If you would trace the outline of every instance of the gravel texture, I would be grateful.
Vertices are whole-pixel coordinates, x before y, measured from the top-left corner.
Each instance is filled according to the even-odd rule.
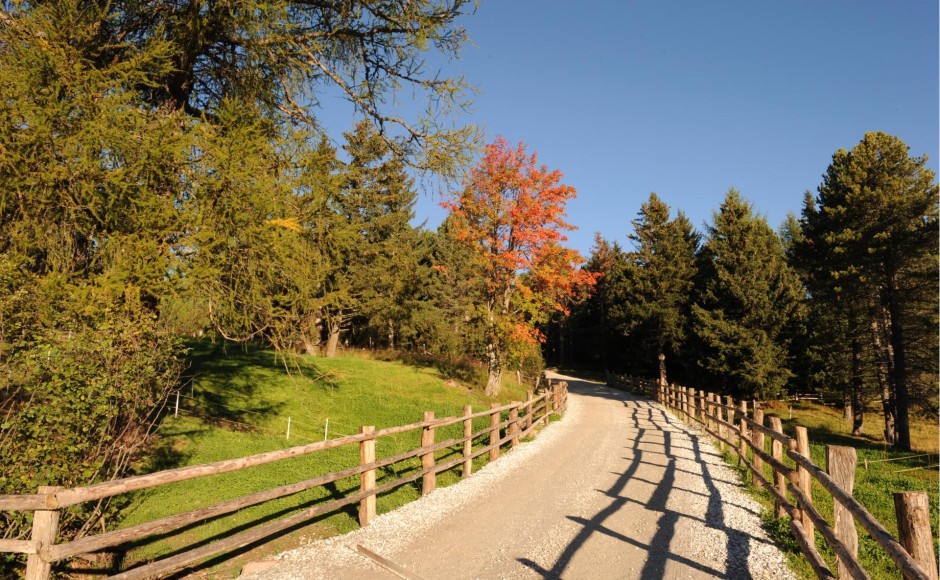
[[[783,556],[761,529],[758,504],[745,495],[734,471],[726,466],[708,437],[688,427],[658,405],[590,382],[565,377],[570,389],[568,412],[563,420],[549,425],[531,442],[523,444],[465,480],[374,519],[370,527],[309,544],[277,556],[273,567],[244,576],[248,579],[397,578],[355,551],[360,544],[423,578],[708,578],[793,579]]]

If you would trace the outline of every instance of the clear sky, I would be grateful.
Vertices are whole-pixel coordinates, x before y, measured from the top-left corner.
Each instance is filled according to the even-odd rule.
[[[640,205],[654,191],[674,209],[683,209],[700,231],[731,185],[738,188],[777,229],[789,210],[799,214],[805,190],[815,191],[836,149],[853,147],[867,131],[879,130],[899,136],[915,155],[928,154],[933,171],[938,168],[938,4],[937,0],[736,2],[592,0],[482,0],[476,13],[462,20],[473,42],[444,74],[461,74],[480,89],[472,111],[459,120],[483,127],[488,141],[501,134],[511,142],[524,141],[545,165],[562,171],[579,196],[568,204],[568,219],[580,229],[570,234],[570,245],[588,254],[595,231],[624,245]],[[435,196],[425,193],[418,202],[418,218],[434,228],[443,216]]]

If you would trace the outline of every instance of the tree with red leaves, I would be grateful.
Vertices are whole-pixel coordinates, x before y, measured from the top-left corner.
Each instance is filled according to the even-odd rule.
[[[537,154],[527,154],[521,141],[514,149],[501,137],[487,147],[480,164],[469,172],[464,189],[441,205],[450,211],[456,238],[469,245],[478,256],[481,270],[477,306],[485,324],[485,359],[488,366],[487,396],[495,396],[500,392],[502,372],[508,364],[517,361],[526,350],[537,346],[543,338],[536,326],[554,309],[565,312],[570,298],[594,285],[594,275],[577,267],[585,261],[578,251],[560,246],[567,238],[564,233],[576,228],[564,221],[566,202],[576,196],[575,188],[561,183],[562,173],[537,164]]]

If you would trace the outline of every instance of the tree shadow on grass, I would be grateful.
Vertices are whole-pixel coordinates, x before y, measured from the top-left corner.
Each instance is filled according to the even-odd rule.
[[[306,382],[318,383],[325,388],[336,389],[337,385],[328,374],[322,373],[309,358],[295,359],[290,354],[280,355],[263,344],[247,343],[238,345],[214,344],[208,341],[192,341],[187,344],[189,350],[186,359],[188,367],[183,376],[181,392],[181,409],[223,429],[249,431],[256,422],[280,414],[286,403],[267,402],[262,394],[273,380],[284,380],[287,375],[306,378]]]

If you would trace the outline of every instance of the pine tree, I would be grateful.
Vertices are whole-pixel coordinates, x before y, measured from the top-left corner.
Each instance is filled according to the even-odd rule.
[[[692,309],[694,330],[703,350],[699,363],[721,386],[740,396],[764,398],[778,394],[790,376],[786,361],[787,345],[782,332],[789,319],[799,313],[803,290],[796,275],[787,263],[781,241],[763,218],[754,214],[753,208],[733,187],[727,194],[707,233],[701,253],[702,281],[701,293]]]
[[[845,301],[864,310],[847,312],[852,327],[867,327],[882,392],[886,439],[901,449],[910,450],[909,416],[912,401],[919,401],[922,408],[934,408],[936,361],[937,186],[933,172],[926,168],[926,157],[909,157],[907,146],[899,138],[878,132],[868,133],[851,151],[837,150],[814,199],[807,200],[803,214],[806,260],[819,289],[819,301]]]

